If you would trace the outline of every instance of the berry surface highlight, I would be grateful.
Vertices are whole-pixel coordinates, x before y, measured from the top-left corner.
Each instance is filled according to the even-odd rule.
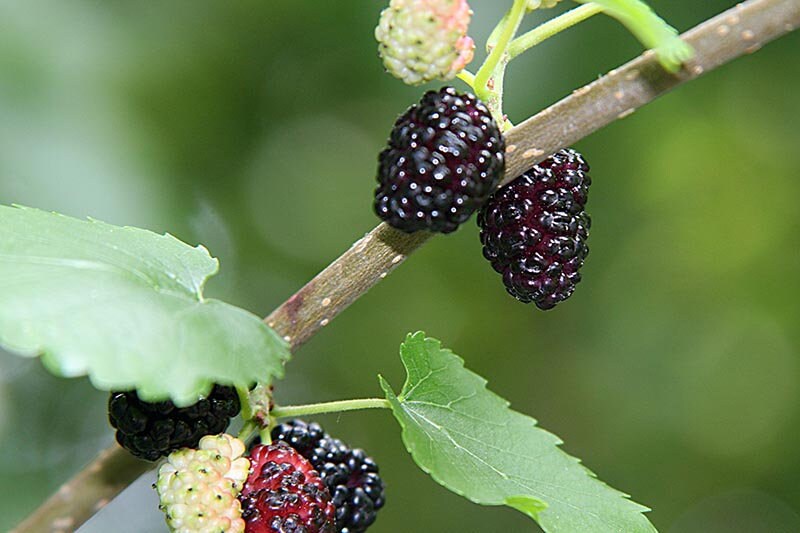
[[[473,214],[490,195],[505,171],[505,143],[499,127],[484,104],[473,95],[459,93],[450,86],[437,91],[427,91],[420,101],[398,118],[391,133],[387,148],[380,152],[374,208],[377,215],[395,228],[409,233],[420,230],[447,233],[454,231]]]
[[[581,279],[579,271],[589,251],[587,243],[591,219],[584,209],[591,180],[588,174],[589,167],[578,152],[568,149],[558,152],[497,191],[484,206],[478,216],[483,253],[498,273],[502,274],[505,287],[512,296],[525,303],[532,302],[542,310],[547,310],[570,297]]]

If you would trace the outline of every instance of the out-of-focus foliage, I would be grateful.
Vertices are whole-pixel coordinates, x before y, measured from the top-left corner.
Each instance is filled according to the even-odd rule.
[[[430,243],[298,352],[276,394],[283,403],[378,395],[375,374],[402,382],[396,348],[408,331],[424,329],[456,351],[502,395],[566,441],[565,448],[611,484],[654,509],[650,517],[661,531],[681,532],[800,531],[800,411],[800,277],[800,219],[795,202],[800,192],[800,109],[794,95],[800,83],[800,35],[791,35],[670,95],[579,143],[595,178],[588,207],[594,222],[583,282],[571,300],[547,314],[511,300],[481,255],[474,223]],[[264,315],[376,223],[370,209],[377,155],[396,116],[420,94],[383,73],[372,32],[384,3],[362,0],[343,2],[243,2],[27,1],[0,0],[0,200],[171,233],[192,244],[204,243],[223,264],[205,292]],[[60,380],[47,374],[38,363],[2,354],[0,362],[0,530],[9,529],[113,437],[105,422],[105,396],[83,380]],[[389,413],[370,412],[325,418],[327,429],[376,457],[388,482],[388,503],[372,531],[527,531],[531,521],[512,510],[474,506],[437,485],[411,463]],[[509,70],[505,108],[518,121],[640,52],[640,45],[613,20],[597,17],[514,61]],[[733,1],[653,1],[656,10],[681,30],[732,5]],[[474,0],[473,35],[480,44],[500,15],[504,3]]]

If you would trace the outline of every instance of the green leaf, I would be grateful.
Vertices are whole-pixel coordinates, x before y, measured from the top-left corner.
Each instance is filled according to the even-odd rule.
[[[640,0],[575,0],[581,3],[593,3],[601,6],[606,14],[618,20],[646,47],[655,51],[663,67],[670,72],[675,72],[680,69],[681,65],[693,57],[694,53],[693,49],[678,36],[678,32],[658,15],[644,2]]]
[[[153,401],[169,397],[181,405],[192,404],[216,382],[245,387],[256,381],[268,382],[274,377],[281,377],[289,352],[285,342],[254,314],[220,301],[202,298],[203,283],[218,270],[218,263],[203,246],[194,248],[169,235],[159,235],[142,229],[117,227],[94,220],[83,221],[30,208],[0,206],[0,345],[25,356],[42,355],[44,364],[54,373],[68,377],[88,375],[95,386],[105,390],[138,389],[141,398]]]
[[[403,441],[417,464],[443,486],[477,503],[485,505],[508,505],[532,517],[548,532],[590,533],[613,532],[652,532],[656,530],[642,513],[648,510],[600,481],[576,459],[563,452],[558,437],[537,427],[534,419],[509,409],[507,401],[486,389],[486,380],[463,367],[463,360],[441,346],[440,342],[420,333],[409,335],[399,351],[409,377],[398,397],[382,377],[381,385],[402,428]]]

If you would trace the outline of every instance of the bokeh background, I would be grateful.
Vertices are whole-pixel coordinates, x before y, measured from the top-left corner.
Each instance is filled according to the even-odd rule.
[[[800,532],[800,281],[800,218],[796,212],[800,187],[800,34],[793,34],[691,84],[579,143],[595,178],[589,206],[594,221],[583,282],[571,300],[546,314],[512,300],[481,254],[474,222],[450,236],[436,238],[298,352],[276,394],[280,402],[307,402],[376,395],[379,371],[399,388],[404,377],[396,349],[407,332],[422,329],[456,351],[502,395],[565,440],[565,450],[581,458],[607,482],[653,508],[651,518],[662,532]],[[416,101],[422,89],[409,87],[383,73],[372,34],[383,1],[367,0],[333,2],[262,1],[0,0],[0,200],[172,233],[190,243],[204,243],[223,265],[206,292],[265,315],[376,223],[370,207],[377,155],[397,114]],[[8,530],[113,438],[105,418],[106,394],[93,390],[86,379],[61,380],[48,375],[39,363],[0,352],[0,530]],[[371,452],[389,484],[388,503],[372,531],[533,532],[537,527],[513,509],[477,507],[448,492],[419,471],[404,451],[394,420],[384,411],[319,418],[329,431]],[[507,85],[507,113],[517,122],[640,52],[639,44],[613,20],[597,17],[533,50],[511,64]],[[732,5],[732,0],[655,0],[654,6],[681,31]],[[481,43],[510,1],[474,0],[473,36]]]

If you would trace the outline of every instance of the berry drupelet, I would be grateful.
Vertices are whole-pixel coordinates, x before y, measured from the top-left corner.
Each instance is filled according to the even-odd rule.
[[[505,167],[504,140],[497,124],[484,104],[471,94],[460,94],[450,86],[437,91],[427,91],[419,103],[413,106],[396,121],[386,148],[380,153],[374,208],[378,216],[394,227],[408,233],[426,229],[435,232],[448,233],[454,231],[488,198],[503,175]]]
[[[294,449],[281,441],[268,445],[261,444],[254,447],[250,454],[250,473],[239,496],[246,533],[334,533],[334,509],[329,491],[311,464]]]
[[[108,411],[110,424],[116,429],[116,438],[119,444],[136,456],[152,462],[182,447],[195,448],[203,436],[221,433],[227,428],[231,418],[236,416],[240,409],[240,401],[235,389],[227,386],[215,385],[208,396],[185,408],[178,408],[170,401],[151,403],[142,401],[135,391],[112,392],[109,398]]]
[[[588,175],[589,167],[579,153],[570,148],[558,152],[497,191],[485,204],[478,216],[483,253],[498,273],[502,274],[505,287],[512,296],[525,303],[534,302],[539,309],[547,310],[571,296],[581,278],[579,271],[589,251],[586,243],[590,225],[590,217],[584,210],[591,180]]]
[[[318,424],[305,422],[301,420],[293,420],[274,427],[272,433],[272,438],[289,444],[310,461],[325,483],[330,492],[336,511],[336,530],[345,533],[362,533],[376,520],[378,510],[385,504],[384,487],[377,464],[360,449],[351,449],[339,439],[335,439],[326,434]]]

